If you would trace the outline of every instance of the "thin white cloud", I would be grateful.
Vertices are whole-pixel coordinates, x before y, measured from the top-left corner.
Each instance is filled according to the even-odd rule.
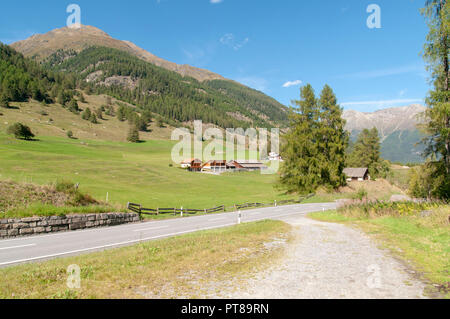
[[[268,83],[266,79],[261,77],[255,76],[249,76],[245,77],[242,77],[235,80],[247,86],[257,90],[259,91],[266,92],[267,94],[268,84]]]
[[[370,71],[366,71],[342,75],[337,78],[346,78],[367,79],[378,78],[397,75],[412,73],[419,73],[424,71],[424,67],[418,64],[412,64],[414,65],[409,65],[391,68],[382,69]]]
[[[210,3],[213,4],[218,4],[223,2],[223,0],[210,0]]]
[[[228,46],[232,48],[236,51],[237,51],[243,47],[249,42],[249,38],[246,38],[242,41],[238,42],[235,37],[234,34],[230,33],[228,33],[226,34],[220,38],[220,42],[224,45]]]
[[[360,107],[382,108],[395,106],[412,104],[417,103],[424,103],[423,99],[391,99],[393,100],[389,100],[367,101],[361,101],[349,102],[341,103],[340,102],[341,106],[347,107],[362,106]]]
[[[301,85],[303,82],[300,80],[296,80],[294,81],[289,81],[283,84],[283,88],[289,88],[289,87]]]

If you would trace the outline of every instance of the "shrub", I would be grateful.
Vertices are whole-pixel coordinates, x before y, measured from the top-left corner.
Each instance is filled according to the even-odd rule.
[[[4,95],[0,95],[0,107],[7,108],[9,108],[10,107],[8,97],[7,99]]]
[[[86,120],[90,120],[92,113],[90,109],[91,108],[86,108],[84,112],[82,114],[82,119]]]
[[[360,188],[356,194],[354,196],[355,199],[363,200],[363,199],[367,198],[368,194],[368,193],[365,188]]]
[[[67,137],[71,139],[73,138],[73,133],[70,129],[67,133]]]
[[[94,124],[98,124],[97,117],[95,114],[96,113],[92,113],[89,119],[90,122]]]
[[[55,187],[56,191],[68,194],[74,194],[77,190],[77,188],[75,184],[69,181],[57,181]]]
[[[69,104],[69,111],[75,114],[79,114],[80,110],[77,102],[75,99],[72,99]]]
[[[12,125],[7,129],[7,134],[10,134],[15,136],[15,138],[29,140],[36,136],[34,135],[29,127],[20,123],[16,123]]]
[[[70,196],[71,200],[66,204],[74,206],[87,206],[97,204],[99,203],[92,197],[90,195],[81,193],[78,188],[78,185],[76,185],[72,182],[68,181],[57,181],[54,189],[58,192],[64,193]]]

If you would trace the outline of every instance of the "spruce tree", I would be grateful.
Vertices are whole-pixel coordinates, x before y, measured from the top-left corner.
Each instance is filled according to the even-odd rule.
[[[126,120],[126,113],[125,109],[122,105],[118,108],[117,112],[117,116],[118,120],[122,122]]]
[[[313,88],[309,84],[301,88],[301,99],[294,102],[298,109],[291,108],[290,123],[290,130],[284,137],[284,141],[282,149],[282,155],[284,159],[280,174],[280,186],[290,192],[308,193],[313,192],[321,185],[321,163],[323,155],[320,151],[318,140],[319,118],[320,112]]]
[[[342,118],[343,112],[342,108],[337,103],[337,99],[333,91],[330,86],[326,85],[323,89],[319,100],[319,104],[321,109],[321,119],[320,136],[322,137],[321,146],[322,151],[325,156],[325,160],[321,175],[323,180],[323,184],[335,189],[346,184],[346,177],[343,172],[346,162],[346,150],[348,146],[349,137],[345,127],[346,121]]]
[[[130,125],[129,131],[128,134],[127,141],[131,142],[132,143],[138,143],[140,139],[139,135],[139,131],[136,125]]]
[[[353,148],[353,152],[349,156],[347,165],[353,167],[361,167],[368,168],[370,175],[374,178],[383,177],[381,178],[386,178],[390,173],[389,163],[381,158],[381,144],[378,131],[374,126],[373,130],[365,129],[360,133],[356,142]]]

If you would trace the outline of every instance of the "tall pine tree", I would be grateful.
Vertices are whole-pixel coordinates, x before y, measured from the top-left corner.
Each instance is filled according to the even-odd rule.
[[[282,154],[285,161],[281,169],[280,186],[289,192],[310,193],[316,191],[319,187],[336,188],[345,184],[345,177],[343,173],[345,162],[345,151],[348,139],[344,129],[345,121],[341,118],[342,113],[332,89],[328,86],[325,87],[319,100],[316,99],[313,87],[309,84],[301,88],[301,99],[293,102],[299,107],[292,110],[290,119],[291,125],[289,132],[284,137],[284,142],[282,150]]]
[[[426,114],[429,121],[426,126],[426,130],[429,135],[424,141],[427,147],[424,154],[428,159],[426,171],[430,173],[434,184],[429,188],[433,189],[432,196],[442,198],[450,198],[450,86],[449,53],[450,42],[449,38],[450,28],[450,3],[446,0],[427,0],[423,13],[427,19],[430,31],[427,37],[427,43],[425,44],[424,57],[428,65],[428,69],[431,73],[431,81],[434,87],[426,101],[428,106]]]
[[[356,142],[353,147],[353,152],[348,156],[347,165],[353,167],[361,167],[368,168],[371,177],[376,178],[380,177],[382,178],[386,178],[390,172],[389,164],[381,158],[381,144],[378,130],[374,126],[373,130],[365,129],[360,133]]]
[[[322,139],[321,148],[326,159],[326,166],[323,167],[322,174],[323,183],[331,188],[335,189],[346,184],[346,177],[343,171],[345,167],[346,159],[346,148],[348,147],[349,137],[345,127],[346,121],[342,118],[343,112],[342,108],[337,103],[337,99],[331,87],[326,84],[322,91],[319,101],[321,116],[321,133]]]

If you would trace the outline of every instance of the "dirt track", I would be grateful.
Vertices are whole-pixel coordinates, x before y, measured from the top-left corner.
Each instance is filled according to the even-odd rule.
[[[402,263],[391,256],[388,251],[381,250],[368,236],[360,231],[340,224],[324,223],[312,220],[306,217],[289,217],[286,221],[295,227],[296,240],[287,247],[287,252],[282,261],[264,271],[258,273],[244,283],[231,282],[226,284],[222,283],[218,294],[207,296],[209,298],[281,299],[322,298],[361,298],[365,299],[380,298],[426,298],[423,292],[426,285],[415,277],[413,272],[405,267]]]

